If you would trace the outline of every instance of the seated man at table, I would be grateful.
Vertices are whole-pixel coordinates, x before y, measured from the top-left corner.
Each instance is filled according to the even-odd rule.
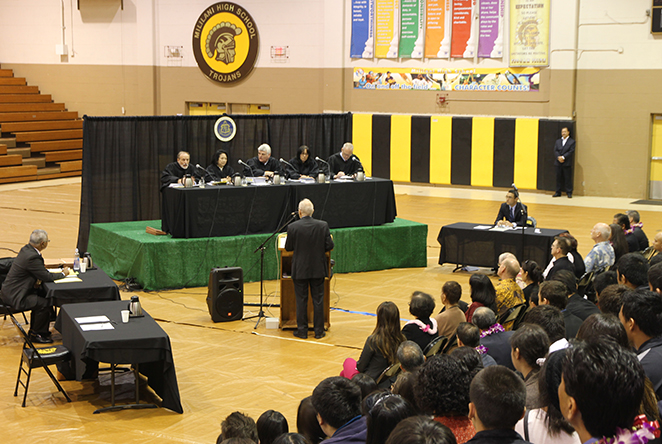
[[[61,273],[50,273],[45,267],[41,253],[48,245],[50,241],[46,232],[38,229],[33,231],[30,236],[29,244],[22,247],[14,261],[8,274],[2,286],[1,295],[3,302],[15,310],[32,310],[29,334],[32,341],[36,343],[53,343],[49,329],[49,324],[51,310],[49,300],[37,294],[37,289],[41,286],[41,282],[51,282],[65,277],[71,272],[66,266]]]
[[[248,167],[244,167],[244,175],[250,177],[256,177],[260,176],[273,177],[275,173],[281,173],[280,166],[280,162],[276,159],[271,157],[271,147],[266,143],[258,146],[258,156],[252,158],[247,161]]]
[[[345,176],[353,176],[361,169],[363,169],[362,165],[358,157],[353,154],[354,146],[350,143],[345,143],[342,147],[340,152],[332,155],[327,159],[330,170],[330,175],[335,179]]]
[[[180,151],[177,155],[176,162],[169,163],[163,171],[161,177],[161,192],[171,184],[176,183],[181,184],[183,183],[183,179],[186,175],[190,175],[193,177],[201,177],[194,166],[190,165],[190,154],[185,151]]]
[[[519,195],[518,190],[513,188],[506,193],[506,203],[501,204],[499,212],[495,221],[495,225],[508,227],[525,226],[527,221],[528,214],[526,206],[519,202]]]

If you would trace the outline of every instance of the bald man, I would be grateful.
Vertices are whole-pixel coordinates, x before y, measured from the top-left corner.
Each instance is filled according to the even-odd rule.
[[[650,262],[653,257],[659,255],[662,250],[662,232],[658,232],[653,239],[652,245],[646,249],[643,253],[647,260]]]
[[[525,302],[524,294],[520,286],[516,283],[515,279],[520,269],[519,261],[512,257],[506,257],[501,263],[497,272],[500,282],[495,286],[497,311],[500,316],[510,309]]]
[[[611,230],[610,226],[604,223],[596,223],[590,233],[591,238],[595,243],[591,250],[584,259],[585,271],[587,273],[594,271],[603,270],[613,265],[615,261],[615,253],[609,241],[611,234]]]

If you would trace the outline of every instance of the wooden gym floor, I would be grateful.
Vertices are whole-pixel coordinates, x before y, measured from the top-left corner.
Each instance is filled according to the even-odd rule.
[[[26,408],[20,408],[20,398],[12,397],[22,343],[10,320],[0,321],[0,404],[4,433],[3,442],[50,442],[214,443],[220,431],[220,421],[236,409],[256,419],[267,409],[280,410],[289,421],[291,431],[296,431],[296,412],[299,401],[310,394],[320,379],[337,374],[345,357],[358,358],[363,343],[374,327],[373,313],[380,302],[391,299],[400,307],[402,318],[408,318],[408,298],[414,289],[429,292],[438,300],[441,287],[446,280],[457,280],[463,287],[463,299],[469,300],[468,272],[452,273],[453,265],[438,266],[439,246],[436,239],[441,226],[458,221],[492,223],[506,190],[476,190],[398,185],[396,189],[398,217],[428,224],[428,267],[335,275],[331,284],[331,328],[323,340],[299,340],[289,331],[267,330],[263,320],[255,330],[255,320],[213,324],[206,306],[206,287],[146,293],[138,292],[143,305],[169,335],[171,339],[184,415],[180,415],[164,409],[123,411],[93,415],[95,409],[109,404],[109,388],[105,381],[64,381],[63,386],[72,398],[73,403],[67,403],[41,369],[34,370]],[[46,229],[52,242],[44,254],[47,259],[70,258],[76,245],[80,200],[80,178],[0,186],[0,246],[17,251],[27,242],[31,231],[36,228]],[[568,229],[578,239],[580,252],[584,255],[591,249],[590,230],[596,222],[611,222],[613,214],[633,208],[640,211],[649,240],[662,226],[662,206],[630,205],[632,200],[582,197],[552,199],[550,194],[524,192],[522,198],[540,227]],[[267,316],[278,317],[278,309],[269,305],[278,303],[278,281],[267,281],[265,287]],[[259,302],[259,283],[245,284],[246,303]],[[132,383],[122,385],[120,402],[132,398]],[[257,306],[245,308],[245,316],[257,314]],[[141,398],[144,403],[153,396],[146,389]],[[13,256],[11,252],[0,249],[0,257]],[[134,293],[121,292],[124,300]]]

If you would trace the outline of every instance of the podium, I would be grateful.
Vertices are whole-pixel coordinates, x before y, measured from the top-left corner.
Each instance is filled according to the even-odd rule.
[[[296,312],[296,299],[293,280],[292,281],[291,272],[293,252],[284,250],[285,241],[287,237],[287,233],[283,233],[278,236],[278,249],[280,253],[280,266],[279,270],[280,284],[280,310],[279,329],[297,329]],[[324,281],[324,295],[323,299],[324,319],[324,325],[327,330],[330,326],[330,278],[326,277]],[[314,327],[313,322],[313,306],[309,291],[308,298],[308,326],[311,331]],[[328,269],[327,275],[331,275],[330,258],[330,252],[326,252],[326,261]]]

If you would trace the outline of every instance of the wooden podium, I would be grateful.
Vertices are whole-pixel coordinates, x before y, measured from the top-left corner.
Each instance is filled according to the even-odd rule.
[[[284,250],[285,241],[287,234],[283,233],[278,236],[278,247],[280,254],[280,313],[279,328],[284,329],[297,329],[296,312],[296,299],[293,281],[291,277],[291,271],[293,252]],[[324,296],[323,300],[324,318],[325,329],[330,328],[330,278],[326,277],[324,281]],[[314,319],[312,299],[309,292],[308,299],[308,318],[309,330],[314,328],[313,323]],[[330,252],[326,252],[326,258],[328,270],[328,275],[330,275]]]

